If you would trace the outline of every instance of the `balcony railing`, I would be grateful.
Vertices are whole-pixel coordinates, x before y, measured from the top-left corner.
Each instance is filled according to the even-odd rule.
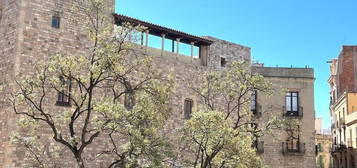
[[[303,107],[299,106],[298,111],[287,111],[286,106],[283,106],[282,108],[283,112],[283,116],[290,117],[303,117]]]
[[[343,143],[341,144],[334,144],[332,147],[332,152],[336,152],[341,151],[347,149],[346,145]]]
[[[299,142],[292,146],[288,145],[288,142],[282,142],[282,150],[283,154],[304,154],[305,152],[305,143],[303,143]]]
[[[254,141],[253,143],[253,147],[256,149],[257,153],[263,153],[264,151],[264,141]]]

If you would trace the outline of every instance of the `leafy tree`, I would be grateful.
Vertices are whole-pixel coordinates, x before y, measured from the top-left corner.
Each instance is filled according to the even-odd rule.
[[[16,89],[9,96],[14,112],[20,116],[19,123],[23,129],[12,136],[12,141],[24,146],[37,163],[37,167],[62,167],[66,162],[61,161],[64,152],[72,153],[77,166],[81,168],[86,167],[88,161],[102,157],[111,162],[107,167],[143,167],[158,166],[164,157],[166,145],[165,140],[159,132],[168,116],[170,111],[169,101],[173,88],[173,83],[170,77],[159,72],[152,67],[152,57],[144,53],[134,42],[138,39],[137,32],[143,31],[145,28],[128,24],[120,26],[113,26],[112,16],[108,13],[106,0],[73,0],[74,9],[83,16],[70,19],[73,23],[83,26],[80,31],[84,31],[88,40],[86,51],[82,53],[77,53],[52,55],[47,59],[39,61],[34,67],[34,71],[31,75],[27,73],[19,74],[16,78]],[[96,150],[102,149],[95,158],[91,157],[88,148],[93,146],[100,139],[107,147],[99,145]],[[53,135],[44,135],[44,131],[49,132]],[[57,158],[60,162],[55,162],[53,158]],[[72,167],[70,163],[65,167]],[[59,106],[54,106],[55,102]]]
[[[282,120],[272,117],[272,120],[259,127],[256,126],[255,118],[250,110],[251,94],[256,91],[268,95],[272,94],[271,84],[265,80],[261,75],[251,73],[247,64],[242,62],[237,61],[232,63],[230,67],[221,71],[211,71],[204,74],[192,85],[192,89],[200,99],[202,103],[193,113],[193,117],[186,122],[182,130],[182,138],[184,143],[181,151],[185,153],[180,156],[181,162],[190,167],[200,167],[204,168],[213,167],[264,167],[252,146],[254,138],[261,136],[273,129],[280,128],[283,124]]]
[[[183,138],[189,148],[187,148],[185,152],[194,154],[184,159],[187,165],[187,166],[198,167],[238,167],[242,168],[259,167],[263,167],[262,163],[257,155],[255,150],[251,147],[252,142],[252,138],[250,133],[241,128],[237,129],[232,128],[233,121],[229,118],[225,119],[225,115],[221,112],[215,111],[200,111],[193,114],[192,118],[186,122],[183,128],[184,135]]]

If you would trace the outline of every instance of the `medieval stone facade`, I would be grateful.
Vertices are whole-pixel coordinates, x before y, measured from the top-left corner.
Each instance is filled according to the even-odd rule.
[[[38,60],[42,60],[58,53],[80,53],[85,51],[85,36],[77,31],[79,25],[72,25],[68,18],[76,14],[71,11],[69,0],[0,0],[0,85],[9,90],[16,74],[21,73],[33,74],[32,67]],[[313,84],[313,71],[309,69],[256,68],[252,71],[262,74],[278,89],[285,89],[299,92],[299,100],[303,109],[303,116],[297,116],[293,117],[301,123],[299,138],[299,148],[296,152],[287,150],[284,130],[275,132],[276,137],[267,136],[262,139],[264,152],[260,154],[269,167],[294,168],[311,168],[315,167],[314,135],[313,131],[314,127]],[[148,48],[148,53],[157,56],[154,63],[160,68],[174,73],[177,87],[172,103],[173,109],[172,122],[167,126],[167,130],[171,130],[184,121],[183,106],[185,99],[192,99],[195,106],[199,101],[188,87],[193,77],[192,74],[209,70],[219,70],[235,60],[251,62],[250,48],[211,37],[201,37],[212,44],[200,44],[200,50],[202,55],[198,58],[192,58],[183,55],[152,48]],[[9,138],[11,132],[17,129],[16,122],[16,117],[9,106],[1,100],[0,105],[0,167],[10,168],[27,166],[30,159],[26,157],[24,150],[11,144]],[[271,117],[276,115],[282,117],[284,113],[285,93],[276,92],[271,99],[258,94],[258,100],[262,108],[262,112],[259,122],[267,122]],[[53,26],[53,17],[59,18],[59,27]],[[91,167],[100,167],[102,162],[91,163]],[[113,12],[114,2],[110,0],[112,7],[109,13]],[[188,40],[192,37],[188,35]]]

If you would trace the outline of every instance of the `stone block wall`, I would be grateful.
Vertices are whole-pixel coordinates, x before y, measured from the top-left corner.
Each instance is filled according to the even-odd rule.
[[[15,56],[17,51],[18,41],[18,35],[19,27],[18,23],[20,3],[16,0],[0,0],[0,62],[0,87],[4,87],[12,80],[14,76]],[[5,87],[3,91],[0,91],[0,167],[4,167],[5,163],[9,163],[10,161],[6,156],[9,151],[8,136],[8,126],[10,114],[6,113],[6,109],[8,108],[3,99],[5,96],[4,91],[9,88]]]
[[[315,126],[314,118],[315,120],[314,101],[314,80],[313,69],[297,68],[282,68],[260,67],[252,67],[252,72],[261,74],[271,83],[274,90],[273,94],[270,96],[258,93],[258,97],[257,101],[262,107],[262,113],[260,118],[258,118],[258,125],[263,125],[275,116],[283,120],[284,107],[285,105],[285,97],[286,91],[299,91],[299,104],[303,109],[303,117],[288,117],[293,120],[296,120],[300,128],[300,133],[299,135],[301,143],[305,143],[305,153],[289,153],[283,154],[282,143],[287,141],[287,135],[284,128],[276,130],[274,130],[272,135],[267,135],[261,138],[260,140],[264,141],[264,151],[261,155],[266,164],[270,167],[283,168],[315,168]],[[294,73],[297,71],[304,71],[298,76]]]
[[[226,61],[228,66],[230,65],[228,64],[236,60],[238,60],[245,61],[249,63],[251,62],[251,55],[250,48],[237,44],[223,40],[208,36],[203,37],[211,40],[215,42],[211,46],[210,44],[209,50],[208,67],[212,68],[217,69],[221,68],[221,58],[224,58]]]
[[[71,0],[0,0],[1,15],[0,24],[0,85],[9,84],[13,84],[15,75],[21,73],[28,75],[34,74],[33,66],[37,61],[46,59],[56,54],[83,54],[86,50],[86,37],[81,30],[81,23],[74,23],[69,20],[73,16],[80,16],[81,14],[72,10]],[[25,150],[17,146],[11,145],[9,141],[12,131],[18,130],[16,122],[18,118],[2,99],[0,101],[0,166],[5,168],[22,167],[30,165],[29,158],[25,154]],[[60,28],[53,28],[51,25],[53,15],[60,17]],[[108,12],[111,15],[114,11],[114,0],[108,0],[109,7]],[[47,129],[41,137],[51,136]],[[7,87],[4,91],[10,91],[13,87]],[[5,97],[4,93],[0,93],[1,98]]]
[[[29,75],[34,74],[33,65],[39,60],[43,60],[55,54],[64,54],[68,53],[72,54],[79,53],[85,54],[86,48],[86,39],[83,33],[79,31],[80,24],[72,25],[69,19],[73,13],[70,9],[70,0],[0,0],[0,6],[3,6],[2,18],[0,22],[0,83],[12,83],[15,73],[25,73]],[[225,58],[228,64],[235,60],[250,62],[250,48],[222,40],[211,37],[204,37],[214,41],[209,50],[208,66],[201,66],[199,60],[195,60],[191,63],[189,58],[182,56],[177,60],[173,53],[166,52],[162,58],[159,50],[149,49],[149,53],[156,56],[155,61],[156,67],[160,67],[160,71],[173,73],[176,81],[176,93],[173,97],[172,105],[173,109],[171,118],[167,125],[166,130],[168,134],[175,135],[175,131],[184,121],[183,107],[185,98],[193,99],[195,108],[200,101],[188,86],[196,79],[198,75],[210,70],[221,70],[221,57]],[[267,137],[265,141],[266,152],[262,155],[265,159],[267,164],[273,167],[313,167],[315,160],[314,153],[313,120],[314,116],[313,107],[313,79],[282,78],[268,78],[275,84],[274,87],[280,88],[283,86],[287,88],[301,89],[304,96],[304,102],[308,103],[304,109],[304,116],[301,120],[302,124],[302,139],[306,144],[307,153],[303,156],[282,156],[281,151],[281,138],[274,142],[272,137]],[[2,103],[0,107],[0,167],[10,168],[28,165],[29,158],[27,158],[23,149],[9,144],[9,135],[12,131],[17,129],[16,124],[16,117],[10,109]],[[284,94],[277,93],[274,99],[265,99],[268,101],[262,101],[270,105],[263,105],[263,109],[270,106],[275,103],[276,107],[272,113],[280,116],[282,103],[284,101]],[[93,156],[96,152],[96,148],[107,146],[100,139],[88,149]],[[53,15],[60,16],[61,20],[59,29],[51,27],[51,19]],[[88,167],[100,167],[104,165],[103,161],[93,161]],[[262,115],[262,122],[271,117],[269,113]],[[44,129],[43,137],[49,137],[51,133]],[[114,0],[110,0],[112,3],[114,8]],[[281,132],[277,132],[279,138]],[[62,155],[66,156],[67,152]]]

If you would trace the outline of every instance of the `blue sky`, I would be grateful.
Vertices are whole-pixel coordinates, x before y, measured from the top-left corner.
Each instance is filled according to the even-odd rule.
[[[327,82],[329,75],[329,65],[325,62],[333,58],[337,57],[341,49],[342,45],[350,45],[357,44],[357,0],[351,0],[235,0],[116,0],[116,12],[143,20],[190,33],[198,36],[207,35],[234,42],[242,45],[251,47],[253,59],[263,63],[267,66],[285,66],[304,67],[305,65],[314,68],[316,80],[315,85],[315,103],[316,117],[324,117],[324,127],[328,129],[330,122],[328,106],[329,102],[329,90]]]

